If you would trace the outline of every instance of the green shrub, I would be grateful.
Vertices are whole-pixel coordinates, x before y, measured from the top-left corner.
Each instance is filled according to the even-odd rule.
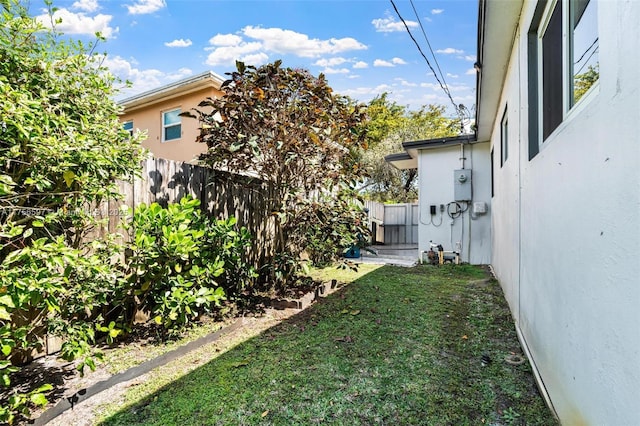
[[[218,280],[224,287],[228,296],[235,296],[252,286],[257,275],[254,267],[245,262],[245,253],[251,246],[253,240],[249,231],[243,227],[238,230],[236,217],[231,217],[225,220],[215,220],[207,221],[207,231],[204,237],[205,242],[203,248],[206,258],[218,258],[224,262],[224,271]]]
[[[0,384],[5,387],[11,387],[11,374],[20,369],[12,365],[29,361],[31,351],[42,349],[42,340],[46,334],[62,337],[63,341],[60,356],[68,361],[80,358],[77,369],[82,373],[85,367],[95,369],[95,360],[101,354],[93,349],[97,331],[102,327],[103,313],[121,294],[126,284],[122,273],[114,262],[119,248],[108,240],[92,242],[81,249],[70,247],[63,236],[52,239],[42,238],[32,241],[22,249],[11,252],[0,264]],[[44,392],[52,388],[45,386],[23,394],[14,390],[5,395],[7,399],[0,401],[0,421],[11,423],[18,413],[27,414],[31,404],[41,405],[46,403]]]
[[[97,40],[86,45],[59,35],[28,14],[27,2],[16,0],[0,0],[0,350],[0,386],[11,387],[11,374],[17,370],[10,361],[29,354],[40,346],[45,332],[64,336],[62,354],[66,359],[85,357],[78,367],[94,366],[92,344],[112,300],[118,300],[124,287],[123,274],[111,261],[109,242],[98,242],[89,246],[85,243],[87,234],[98,223],[88,209],[118,195],[116,180],[129,178],[136,173],[144,154],[139,142],[144,135],[129,135],[119,121],[120,108],[115,101],[114,78],[102,64],[105,56],[94,53]],[[0,403],[0,423],[12,423],[20,415],[26,415],[31,405],[45,404],[46,386],[21,392],[15,388],[4,394]],[[45,2],[54,23],[51,0]]]
[[[339,194],[333,198],[326,197],[316,202],[308,202],[303,211],[303,218],[308,224],[304,237],[303,246],[313,264],[319,267],[326,266],[342,258],[345,252],[353,247],[365,248],[370,233],[367,227],[367,217],[359,203],[355,202],[351,194],[347,191]]]
[[[200,212],[200,201],[186,196],[179,203],[169,204],[166,209],[156,203],[149,205],[142,204],[135,209],[132,222],[129,226],[131,240],[127,262],[129,273],[128,278],[131,286],[130,299],[136,309],[146,311],[158,323],[169,329],[179,329],[201,315],[215,311],[226,297],[222,284],[226,282],[228,290],[242,289],[245,283],[241,280],[250,278],[253,273],[242,264],[242,255],[251,240],[246,229],[234,230],[235,219],[211,221]]]

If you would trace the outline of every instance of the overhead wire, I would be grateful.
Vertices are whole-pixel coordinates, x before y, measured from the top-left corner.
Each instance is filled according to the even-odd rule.
[[[580,58],[575,61],[573,65],[577,64],[582,61],[582,60],[585,56],[599,41],[599,37],[596,37],[594,41],[592,43],[583,53],[580,57]],[[594,54],[592,53],[590,57]]]
[[[579,69],[573,73],[576,75],[580,74],[584,68],[588,65],[590,65],[590,61],[594,54],[598,53],[598,48],[597,48],[591,52],[591,53],[587,58],[585,63],[581,65]]]
[[[437,58],[434,53],[421,20],[414,4],[413,0],[409,0],[412,7],[418,23],[420,27],[426,42],[428,46],[434,61],[439,72],[443,82],[446,89],[446,92],[450,94],[449,87],[447,83],[443,73],[439,65]]]
[[[443,83],[429,60],[422,50],[420,45],[411,32],[405,20],[401,15],[394,1],[395,0],[390,0],[391,3],[398,17],[401,21],[410,37],[416,46],[422,57],[423,57],[431,71],[432,71],[436,80],[445,94],[446,94],[454,108],[454,109],[461,119],[462,123],[462,115],[458,107],[453,99],[451,94],[447,87]]]

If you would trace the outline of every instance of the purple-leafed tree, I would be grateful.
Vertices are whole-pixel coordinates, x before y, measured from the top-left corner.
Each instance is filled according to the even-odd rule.
[[[321,235],[323,240],[320,245],[336,254],[354,244],[366,233],[360,210],[351,200],[354,188],[364,175],[361,159],[362,151],[366,148],[365,109],[348,98],[334,94],[323,75],[315,77],[305,70],[282,67],[281,60],[259,67],[247,66],[239,61],[223,87],[225,94],[222,98],[207,98],[192,115],[201,121],[200,142],[207,144],[208,151],[201,156],[201,161],[212,168],[257,177],[270,185],[269,206],[263,217],[272,233],[273,243],[264,265],[259,265],[262,279],[278,285],[287,285],[299,270],[301,252],[318,246],[317,238]],[[349,224],[336,229],[324,229],[332,223],[336,223],[335,217],[345,217],[338,223]]]

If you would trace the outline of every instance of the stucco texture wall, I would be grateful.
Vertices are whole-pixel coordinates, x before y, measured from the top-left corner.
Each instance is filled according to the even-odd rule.
[[[637,24],[640,20],[640,4],[632,0],[599,3],[598,20],[600,75],[599,82],[586,97],[569,112],[559,126],[540,147],[540,151],[532,160],[528,158],[528,111],[530,104],[527,89],[527,32],[534,13],[535,1],[525,2],[500,106],[508,108],[517,126],[513,126],[508,164],[500,168],[499,159],[500,130],[497,122],[492,136],[495,176],[493,206],[493,266],[509,300],[519,332],[563,424],[640,425],[637,393],[640,388],[640,284],[640,146],[637,135],[640,116],[640,81],[638,77],[640,40]]]
[[[489,264],[491,256],[491,210],[490,189],[491,185],[489,151],[489,143],[467,144],[462,146],[463,152],[460,145],[420,150],[418,159],[419,169],[419,212],[419,252],[429,251],[431,241],[436,244],[442,244],[446,251],[460,251],[462,261],[474,264]],[[471,169],[472,201],[469,203],[460,203],[462,207],[468,206],[468,209],[457,217],[451,217],[447,212],[447,205],[455,201],[454,178],[454,171],[463,168],[461,159],[464,155],[464,169]],[[473,214],[473,202],[486,202],[486,214]],[[436,205],[436,214],[432,216],[430,212],[430,205]],[[457,208],[452,203],[448,208],[451,213]],[[439,208],[444,204],[444,212]]]
[[[221,96],[221,92],[212,88],[208,88],[145,106],[123,114],[119,119],[123,122],[133,120],[133,129],[147,130],[147,138],[141,144],[150,151],[154,157],[189,162],[194,162],[199,154],[206,152],[206,144],[197,143],[196,139],[199,134],[199,124],[197,120],[187,117],[181,117],[181,138],[164,142],[162,140],[162,112],[178,108],[184,112],[196,107],[203,100],[208,97]]]

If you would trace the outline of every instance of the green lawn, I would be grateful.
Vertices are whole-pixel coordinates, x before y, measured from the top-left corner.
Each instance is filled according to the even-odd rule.
[[[323,424],[356,425],[390,424],[399,425],[506,425],[510,424],[557,425],[538,393],[528,364],[514,366],[503,361],[512,352],[521,353],[511,318],[499,285],[479,267],[447,265],[443,267],[419,266],[414,268],[382,267],[375,270],[369,266],[357,280],[297,315],[230,349],[211,361],[127,407],[103,421],[105,425],[297,425]],[[326,270],[318,273],[329,279],[334,272]]]

